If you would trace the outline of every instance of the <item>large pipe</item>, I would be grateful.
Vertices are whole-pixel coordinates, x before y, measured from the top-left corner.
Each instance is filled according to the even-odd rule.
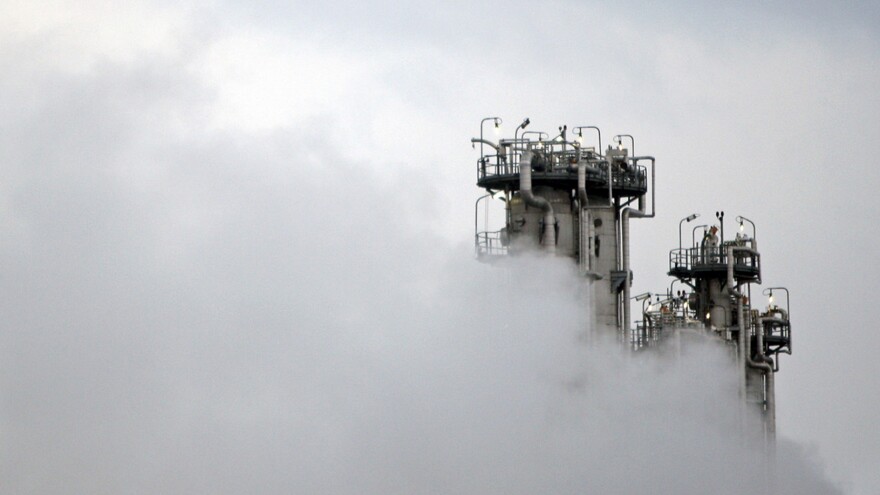
[[[614,207],[613,198],[611,174],[611,162],[606,162],[608,169],[608,205],[590,205],[588,195],[586,191],[586,169],[588,164],[580,161],[580,155],[575,162],[577,165],[577,195],[580,206],[580,212],[579,216],[581,233],[579,235],[580,240],[579,245],[580,252],[584,253],[587,248],[586,237],[586,233],[590,227],[585,224],[586,215],[583,213],[587,209],[609,209]],[[582,267],[587,271],[590,267]]]
[[[587,225],[585,212],[589,206],[589,199],[586,190],[586,169],[587,163],[580,163],[580,153],[577,153],[577,157],[576,161],[577,167],[577,191],[579,206],[579,212],[578,216],[579,222],[579,228],[578,232],[579,242],[578,246],[579,252],[581,273],[585,273],[591,269],[589,265],[590,255],[587,251],[588,247],[587,238],[587,234],[589,231],[589,226]]]
[[[750,248],[737,246],[729,246],[727,253],[727,289],[729,294],[736,297],[738,324],[740,328],[738,342],[739,347],[742,355],[740,359],[744,369],[747,361],[744,350],[746,338],[745,339],[746,330],[743,324],[743,316],[742,298],[745,296],[737,289],[736,282],[734,278],[734,252],[745,252],[757,256],[758,252]]]
[[[630,216],[637,218],[653,217],[653,214],[648,215],[638,210],[626,207],[622,210],[622,218],[622,267],[625,274],[623,307],[624,311],[623,320],[623,330],[628,332],[630,323],[630,293],[631,275],[629,267],[630,263],[629,236],[629,220]]]
[[[577,159],[577,190],[578,198],[581,208],[588,208],[588,197],[586,191],[586,163],[580,163],[579,158]]]
[[[736,298],[738,322],[740,328],[738,341],[738,345],[741,353],[740,360],[743,368],[745,368],[745,336],[746,332],[743,323],[743,313],[742,302],[743,294],[737,289],[736,282],[734,278],[734,253],[739,251],[749,253],[756,256],[758,253],[750,248],[735,246],[729,246],[727,253],[727,290],[730,295]]]
[[[588,195],[586,191],[586,169],[589,163],[585,163],[580,160],[580,154],[578,154],[574,163],[577,174],[577,196],[580,207],[579,220],[580,218],[579,253],[585,253],[587,248],[586,233],[589,228],[585,222],[586,216],[583,212],[587,209],[609,209],[614,207],[611,174],[611,163],[606,161],[607,166],[608,188],[608,205],[590,205]],[[588,271],[590,267],[582,266],[583,270]],[[582,254],[581,260],[588,259]],[[595,163],[595,161],[589,161]]]
[[[531,167],[534,154],[529,149],[522,153],[520,161],[520,195],[528,206],[539,208],[544,212],[544,231],[540,242],[544,249],[551,253],[555,251],[556,238],[555,233],[556,218],[552,206],[548,200],[542,197],[534,195],[531,189],[532,185],[531,176]]]
[[[637,218],[652,218],[656,215],[655,202],[655,174],[654,157],[632,157],[633,163],[640,159],[646,159],[651,161],[652,175],[651,193],[652,199],[651,213],[647,214],[642,211],[631,208],[623,208],[621,215],[621,221],[622,267],[625,274],[623,308],[623,330],[628,332],[630,323],[630,287],[631,281],[629,243],[629,220],[630,216]]]
[[[751,339],[747,339],[747,363],[751,368],[763,370],[766,381],[766,422],[768,432],[772,438],[775,434],[775,384],[773,368],[773,359],[763,354],[763,322],[774,320],[774,318],[759,318],[757,324],[757,338],[758,350],[761,360],[760,362],[756,362],[751,359],[749,348]]]
[[[598,209],[608,209],[614,207],[613,194],[613,184],[612,175],[611,162],[606,160],[605,162],[607,167],[608,198],[608,202],[606,205],[602,205],[588,206],[589,208]],[[579,187],[581,183],[579,174]],[[585,184],[585,178],[584,180],[584,186]]]
[[[656,209],[655,202],[656,197],[655,190],[655,158],[651,156],[647,156],[637,157],[634,156],[628,160],[635,166],[639,160],[649,160],[651,165],[651,209],[652,213],[646,216],[647,218],[654,217],[655,207]]]
[[[591,164],[601,164],[603,161],[607,167],[608,201],[606,205],[594,205],[592,206],[588,204],[585,186],[586,186],[586,168],[587,164],[582,164],[580,160],[580,154],[578,154],[574,163],[576,167],[578,183],[577,190],[579,203],[584,207],[594,209],[604,209],[613,208],[613,186],[611,162],[607,160],[587,160]],[[574,170],[572,167],[568,170]]]
[[[744,324],[743,303],[743,294],[737,289],[734,277],[734,252],[745,252],[756,256],[760,254],[755,250],[747,247],[729,246],[727,253],[727,288],[729,293],[736,298],[739,333],[738,342],[741,355],[740,357],[742,373],[741,377],[742,381],[741,386],[744,398],[746,395],[745,368],[759,369],[763,371],[766,379],[766,417],[768,431],[775,435],[775,388],[772,361],[769,357],[763,355],[763,322],[766,318],[759,319],[757,327],[757,341],[761,354],[761,363],[751,359],[751,340],[747,334],[747,330]]]

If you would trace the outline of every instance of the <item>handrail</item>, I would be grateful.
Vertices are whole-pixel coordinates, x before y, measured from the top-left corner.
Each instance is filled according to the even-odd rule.
[[[680,270],[685,270],[689,271],[702,268],[726,268],[728,260],[727,246],[702,246],[704,247],[673,249],[669,253],[669,271]],[[737,251],[734,255],[734,268],[740,270],[755,270],[760,274],[760,254]]]
[[[484,231],[475,233],[475,249],[477,257],[484,256],[501,256],[509,254],[508,247],[503,235],[504,229],[496,231]]]
[[[487,178],[498,176],[514,176],[520,173],[519,159],[515,159],[519,154],[510,153],[506,155],[486,155],[477,160],[477,180],[480,181]],[[611,173],[613,187],[647,188],[647,167],[642,165],[631,165],[627,168],[613,167]],[[559,152],[546,155],[548,159],[548,170],[539,173],[569,176],[576,180],[576,170],[570,166],[571,161],[577,159],[575,152],[569,150],[565,152]],[[590,176],[593,180],[597,179],[607,184],[608,171],[604,160],[585,158],[589,161],[588,168]]]

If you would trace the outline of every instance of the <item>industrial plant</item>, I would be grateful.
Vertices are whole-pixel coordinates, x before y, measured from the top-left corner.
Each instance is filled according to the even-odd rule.
[[[762,284],[762,268],[755,223],[740,215],[726,228],[724,211],[714,211],[714,221],[691,228],[690,223],[700,216],[692,213],[678,222],[679,245],[668,252],[668,275],[674,279],[667,289],[632,294],[633,269],[630,257],[630,230],[633,219],[655,218],[657,209],[655,157],[635,154],[635,139],[628,134],[619,134],[604,148],[600,129],[595,126],[559,126],[553,134],[529,128],[529,118],[516,125],[513,137],[500,137],[502,118],[491,117],[481,120],[480,135],[470,141],[480,151],[476,169],[476,185],[487,192],[475,202],[475,254],[480,261],[516,260],[518,255],[534,252],[571,259],[590,288],[588,300],[583,302],[593,321],[589,331],[599,337],[613,337],[633,352],[648,352],[664,346],[682,346],[690,338],[702,335],[722,342],[739,369],[740,396],[745,406],[760,412],[760,434],[771,443],[775,436],[775,399],[774,374],[779,371],[779,354],[791,354],[791,332],[788,291],[785,287],[753,288]],[[492,218],[504,218],[491,230],[488,212],[495,209]],[[752,304],[759,297],[763,307]],[[690,232],[681,232],[686,223]]]

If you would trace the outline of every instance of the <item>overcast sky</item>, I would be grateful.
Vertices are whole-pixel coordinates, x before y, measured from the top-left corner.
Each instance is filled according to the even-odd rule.
[[[576,304],[558,302],[576,286],[559,267],[528,279],[523,294],[498,288],[518,279],[470,260],[477,152],[469,144],[484,117],[501,116],[507,134],[526,116],[536,131],[579,125],[600,125],[606,143],[617,133],[633,134],[637,153],[657,157],[657,218],[632,222],[634,293],[668,288],[667,251],[678,246],[678,220],[696,211],[702,224],[720,210],[755,221],[765,285],[790,287],[794,354],[783,357],[777,383],[779,437],[793,464],[780,469],[824,489],[823,476],[846,493],[869,494],[880,485],[880,360],[880,336],[873,318],[878,277],[877,137],[880,133],[880,8],[873,2],[688,3],[490,2],[123,2],[0,2],[0,284],[4,322],[0,336],[0,473],[10,493],[496,493],[573,492],[603,477],[580,467],[616,456],[646,460],[649,453],[616,446],[615,435],[594,435],[598,427],[631,433],[625,444],[663,445],[669,438],[596,418],[624,411],[605,409],[559,385],[606,375],[584,362],[609,363],[574,344],[578,321]],[[663,395],[717,389],[672,379],[629,389],[626,403],[673,412]],[[555,309],[549,321],[560,332],[538,331],[548,320],[523,309],[538,300]],[[720,493],[737,482],[713,471],[717,484],[694,485]],[[670,461],[649,472],[683,476]],[[589,392],[614,403],[616,391]],[[578,450],[601,437],[609,445]],[[712,437],[710,424],[694,430]]]

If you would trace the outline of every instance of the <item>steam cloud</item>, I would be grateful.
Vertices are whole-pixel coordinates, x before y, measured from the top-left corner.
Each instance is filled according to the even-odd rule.
[[[0,334],[2,493],[331,493],[335,494],[496,493],[834,493],[814,464],[796,446],[780,441],[773,485],[764,457],[739,436],[734,375],[721,348],[695,343],[679,361],[656,354],[626,357],[612,344],[582,342],[589,320],[583,309],[586,289],[564,260],[525,259],[516,267],[491,267],[473,262],[466,247],[448,245],[421,226],[435,213],[420,198],[437,192],[412,188],[429,180],[387,181],[328,151],[316,135],[288,132],[252,137],[205,134],[184,139],[163,134],[148,115],[121,113],[127,93],[110,94],[83,81],[46,108],[46,114],[17,127],[3,138],[16,159],[3,161],[4,239],[1,246],[4,329]],[[33,140],[27,137],[52,120],[51,139]]]

